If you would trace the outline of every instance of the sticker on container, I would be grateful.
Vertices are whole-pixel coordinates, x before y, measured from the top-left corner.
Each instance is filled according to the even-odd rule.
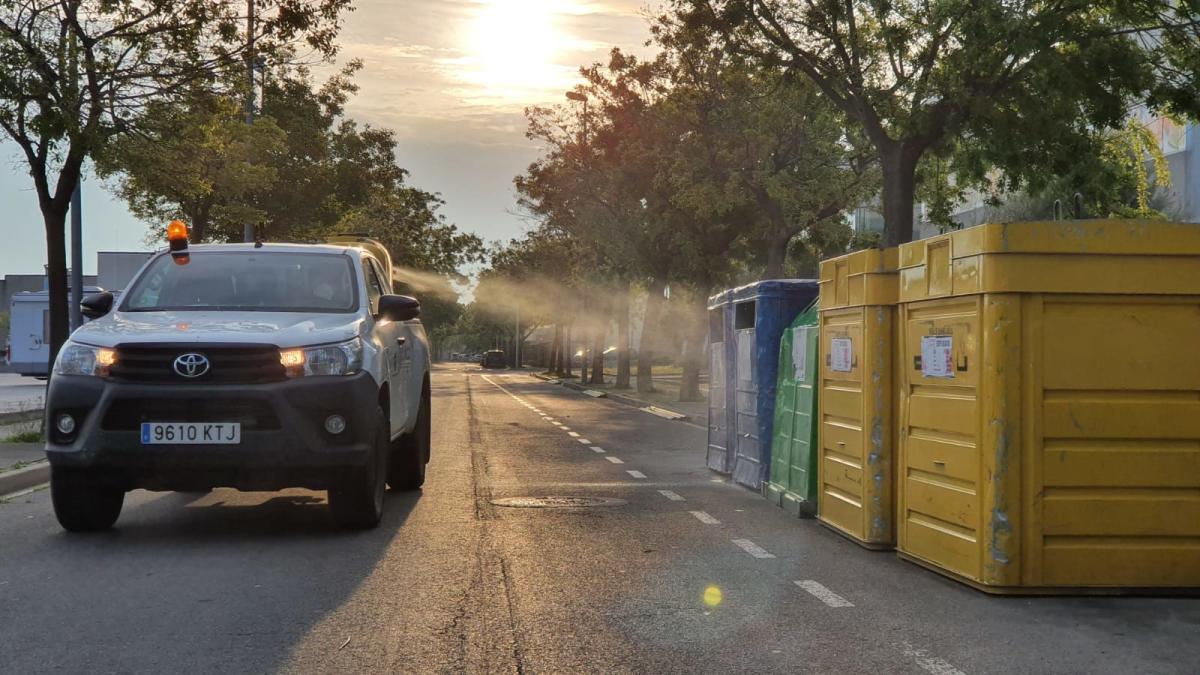
[[[738,378],[742,380],[749,380],[753,379],[753,351],[755,334],[753,330],[739,330],[736,340],[737,350],[737,356]]]
[[[921,372],[924,377],[939,378],[954,378],[954,372],[952,350],[953,336],[923,336],[921,342]]]
[[[807,378],[807,347],[809,326],[796,326],[792,332],[792,356],[794,371],[794,379],[798,382],[805,382]]]
[[[853,353],[852,340],[849,338],[831,338],[830,367],[832,371],[839,372],[851,372],[853,365]]]

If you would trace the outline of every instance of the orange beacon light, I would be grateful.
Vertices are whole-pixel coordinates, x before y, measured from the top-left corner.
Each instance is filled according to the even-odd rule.
[[[177,265],[187,265],[190,261],[190,256],[187,250],[188,246],[188,230],[186,224],[179,220],[172,220],[167,227],[167,238],[172,257]]]

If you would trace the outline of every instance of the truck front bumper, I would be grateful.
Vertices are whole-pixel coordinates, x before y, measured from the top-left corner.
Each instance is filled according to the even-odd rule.
[[[46,450],[51,466],[84,470],[91,479],[127,489],[190,490],[229,487],[245,490],[275,490],[290,487],[325,489],[337,486],[349,472],[366,465],[376,434],[379,386],[368,373],[344,377],[314,377],[254,385],[164,384],[139,384],[82,376],[53,376],[50,381],[46,407]],[[240,422],[241,442],[235,445],[143,445],[140,432],[142,422]],[[325,431],[325,420],[336,413],[346,419],[346,429],[337,435]],[[72,434],[62,434],[55,426],[61,414],[70,414],[76,421]]]

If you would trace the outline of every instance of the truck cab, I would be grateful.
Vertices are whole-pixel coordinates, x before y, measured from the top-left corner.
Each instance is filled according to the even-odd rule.
[[[82,311],[93,319],[75,331],[59,353],[51,372],[46,405],[46,451],[51,464],[52,502],[61,525],[72,532],[108,529],[118,519],[125,492],[135,489],[197,491],[221,487],[270,491],[294,486],[327,491],[334,520],[348,528],[374,527],[382,515],[385,488],[410,491],[423,485],[430,449],[430,354],[417,299],[393,293],[387,251],[374,242],[342,241],[328,245],[266,244],[181,245],[173,237],[171,249],[154,255],[140,270],[118,302],[105,292],[85,298]]]

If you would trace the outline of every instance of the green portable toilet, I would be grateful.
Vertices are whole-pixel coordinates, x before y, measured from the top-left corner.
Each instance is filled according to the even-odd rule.
[[[793,514],[803,518],[815,517],[817,508],[817,429],[816,425],[818,365],[818,310],[813,306],[798,316],[783,334],[780,347],[770,473],[769,480],[763,484],[763,495]]]

